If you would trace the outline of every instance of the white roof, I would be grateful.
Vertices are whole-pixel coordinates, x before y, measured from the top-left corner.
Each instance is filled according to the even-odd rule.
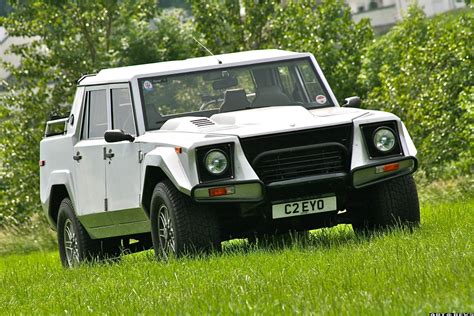
[[[127,82],[137,77],[146,77],[164,75],[177,72],[195,71],[203,69],[234,66],[256,62],[272,61],[276,59],[284,59],[308,56],[310,54],[271,49],[273,50],[258,50],[194,58],[184,60],[155,63],[116,68],[105,69],[100,71],[97,75],[90,76],[83,79],[79,85],[88,85],[112,83],[123,82]],[[221,66],[218,61],[222,62]]]

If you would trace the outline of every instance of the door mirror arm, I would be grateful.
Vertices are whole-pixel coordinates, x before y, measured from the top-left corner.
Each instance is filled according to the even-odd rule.
[[[361,103],[361,99],[357,96],[353,96],[351,97],[345,98],[345,102],[341,105],[344,107],[356,108],[360,108]]]
[[[127,133],[126,134],[123,130],[117,129],[113,129],[115,130],[107,130],[104,134],[104,138],[106,142],[112,143],[116,142],[125,141],[133,142],[135,139],[135,137]]]

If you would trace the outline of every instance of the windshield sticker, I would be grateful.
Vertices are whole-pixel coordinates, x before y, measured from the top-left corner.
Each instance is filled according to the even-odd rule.
[[[325,96],[323,95],[317,95],[315,99],[318,104],[325,104],[327,100]]]
[[[144,81],[143,86],[144,89],[148,91],[152,91],[153,90],[153,86],[151,82],[147,80],[148,81]]]

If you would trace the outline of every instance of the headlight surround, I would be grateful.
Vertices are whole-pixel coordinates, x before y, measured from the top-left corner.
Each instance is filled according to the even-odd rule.
[[[394,132],[389,128],[385,127],[380,127],[374,132],[373,141],[375,148],[381,152],[386,153],[390,152],[395,147],[397,140],[396,142],[396,137]]]
[[[367,152],[370,160],[398,156],[403,156],[402,146],[399,133],[398,122],[393,120],[391,121],[384,121],[365,124],[361,124],[360,127]]]
[[[234,143],[221,143],[215,144],[195,148],[195,156],[198,175],[199,183],[204,183],[227,179],[234,179]]]
[[[214,149],[209,151],[206,155],[204,159],[204,167],[205,165],[207,171],[212,174],[215,175],[220,175],[226,172],[229,166],[229,160],[227,156],[222,150]]]

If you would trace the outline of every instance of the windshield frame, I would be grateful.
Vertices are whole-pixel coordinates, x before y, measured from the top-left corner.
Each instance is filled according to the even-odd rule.
[[[213,71],[226,70],[230,69],[235,70],[242,68],[248,68],[254,65],[263,65],[294,62],[303,61],[307,61],[309,66],[311,67],[320,86],[327,98],[327,104],[321,105],[289,104],[288,106],[302,106],[309,110],[317,108],[335,107],[336,105],[333,99],[332,91],[328,90],[326,81],[322,79],[319,72],[310,56],[304,56],[306,57],[286,58],[261,62],[257,61],[249,63],[232,66],[233,65],[228,66],[224,64],[221,64],[216,67],[206,67],[206,69],[187,71],[178,71],[161,75],[154,76],[138,77],[137,81],[141,104],[144,122],[145,131],[159,130],[167,121],[171,119],[191,116],[194,117],[209,117],[215,114],[219,113],[219,109],[212,109],[200,111],[164,115],[160,114],[164,121],[158,121],[156,126],[150,127],[148,123],[147,112],[145,104],[145,98],[142,85],[145,80],[158,80],[170,77],[170,76],[189,75],[198,74]],[[302,81],[303,85],[305,85],[304,79]],[[306,92],[308,88],[304,86]],[[303,76],[300,73],[299,76]]]

